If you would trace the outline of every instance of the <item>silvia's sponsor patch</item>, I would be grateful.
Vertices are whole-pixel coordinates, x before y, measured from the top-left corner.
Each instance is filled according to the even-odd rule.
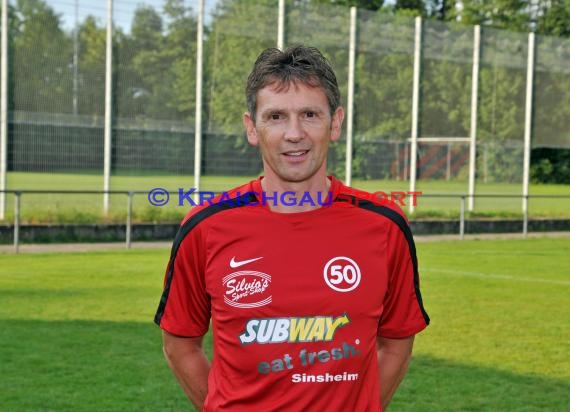
[[[252,308],[264,306],[272,302],[272,295],[270,294],[271,276],[262,272],[254,271],[239,271],[230,274],[223,278],[223,284],[226,288],[224,296],[224,302],[231,306],[239,308]]]

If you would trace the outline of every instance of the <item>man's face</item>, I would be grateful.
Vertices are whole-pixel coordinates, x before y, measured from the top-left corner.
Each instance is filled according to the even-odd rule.
[[[339,140],[341,133],[341,127],[344,114],[343,109],[339,107],[332,116],[325,93],[320,87],[314,87],[298,82],[281,88],[274,83],[260,90],[257,95],[256,121],[254,122],[249,112],[244,115],[244,124],[246,128],[249,143],[254,146],[259,146],[263,160],[265,178],[277,179],[283,182],[304,182],[326,177],[326,160],[329,142]]]

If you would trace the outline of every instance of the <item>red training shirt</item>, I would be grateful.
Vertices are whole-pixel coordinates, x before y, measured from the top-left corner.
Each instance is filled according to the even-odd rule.
[[[354,198],[354,190],[331,177],[331,198],[321,200],[330,204],[312,211],[297,213],[275,213],[262,203],[261,178],[233,190],[211,204],[193,208],[184,220],[174,242],[165,280],[165,289],[154,321],[163,329],[178,336],[194,337],[204,335],[212,323],[214,351],[204,411],[261,411],[283,410],[302,411],[381,411],[376,348],[376,337],[401,338],[412,336],[427,327],[429,318],[422,305],[414,242],[406,219],[399,208],[390,204],[380,205]],[[291,201],[291,198],[273,199],[267,194],[265,202]]]

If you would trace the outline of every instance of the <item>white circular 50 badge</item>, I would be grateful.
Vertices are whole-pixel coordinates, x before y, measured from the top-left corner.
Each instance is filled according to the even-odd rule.
[[[340,256],[329,260],[325,266],[323,271],[324,279],[327,285],[334,290],[340,292],[348,292],[354,290],[359,285],[361,278],[361,272],[356,262],[348,257]]]

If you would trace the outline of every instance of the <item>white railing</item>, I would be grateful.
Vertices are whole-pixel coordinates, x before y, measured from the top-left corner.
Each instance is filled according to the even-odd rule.
[[[55,194],[64,195],[126,195],[125,243],[125,248],[130,249],[132,244],[133,216],[134,199],[135,195],[145,194],[149,202],[151,191],[138,191],[134,190],[128,191],[107,191],[85,190],[3,190],[3,194],[12,194],[14,198],[13,229],[13,244],[15,253],[19,252],[20,241],[21,217],[22,201],[25,195],[51,195]],[[464,239],[466,233],[465,228],[465,223],[469,220],[466,211],[466,203],[470,198],[519,199],[525,198],[526,202],[530,199],[547,199],[558,200],[565,199],[569,201],[569,210],[570,208],[570,194],[564,195],[523,195],[477,194],[473,195],[463,194],[425,194],[421,193],[422,198],[426,198],[455,199],[459,200],[459,230],[458,235],[460,239]],[[526,236],[528,232],[529,212],[528,208],[523,212],[522,219],[522,234]],[[217,194],[222,192],[194,192],[193,195],[200,195],[200,193]],[[169,191],[164,192],[169,194],[180,194],[179,192]]]

